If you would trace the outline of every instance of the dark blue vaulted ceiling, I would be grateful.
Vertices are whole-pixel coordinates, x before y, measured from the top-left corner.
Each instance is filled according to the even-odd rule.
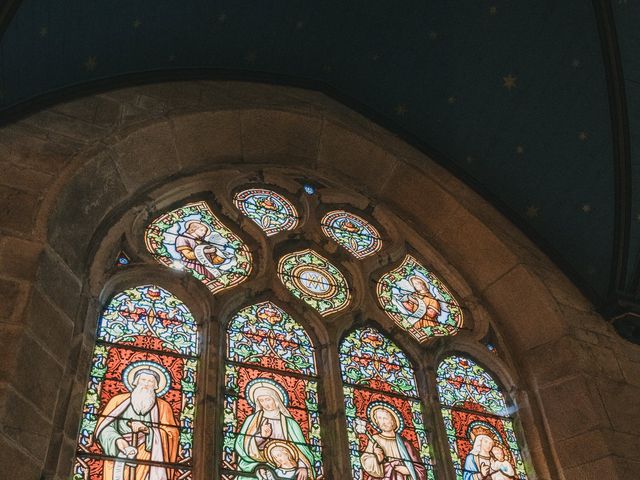
[[[0,111],[8,120],[98,80],[116,79],[188,78],[194,76],[250,78],[309,86],[323,90],[375,119],[436,158],[487,197],[548,252],[606,315],[614,316],[636,310],[640,268],[640,3],[630,0],[529,0],[463,0],[350,1],[254,0],[218,1],[192,0],[62,0],[54,2],[9,0],[0,14],[4,33],[0,42]]]

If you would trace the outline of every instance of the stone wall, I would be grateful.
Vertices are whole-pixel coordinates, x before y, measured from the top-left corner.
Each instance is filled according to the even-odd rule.
[[[429,159],[369,121],[318,93],[256,84],[213,82],[186,82],[157,84],[108,92],[53,107],[0,129],[0,195],[4,207],[0,213],[0,440],[0,470],[20,479],[61,479],[69,477],[97,316],[106,296],[120,284],[153,275],[170,283],[177,280],[159,267],[144,264],[125,275],[115,275],[108,267],[122,236],[136,229],[135,219],[160,202],[178,201],[180,192],[197,192],[216,182],[216,171],[257,172],[285,181],[294,177],[317,179],[328,185],[322,200],[391,212],[404,220],[402,235],[416,248],[431,251],[443,276],[454,286],[471,312],[472,332],[419,348],[397,337],[420,366],[428,390],[435,358],[450,350],[467,350],[491,366],[518,406],[526,452],[538,479],[630,479],[640,468],[640,348],[622,340],[563,275],[524,236],[475,193]],[[182,297],[205,319],[211,310],[235,303],[232,295],[213,304],[192,281],[181,279]],[[215,449],[211,430],[202,438],[195,478],[214,478],[209,460]],[[477,345],[491,324],[500,340],[501,358],[493,361]],[[329,432],[341,437],[340,408],[335,391],[327,391]],[[328,469],[333,478],[347,478],[346,454],[336,451]],[[215,397],[205,398],[201,410],[215,409]],[[453,478],[445,463],[439,467],[442,478]],[[247,297],[265,287],[257,284],[241,294]],[[330,338],[324,339],[328,359],[334,353]],[[383,314],[364,311],[384,323]],[[326,334],[340,335],[337,327]],[[440,452],[446,450],[439,435]]]

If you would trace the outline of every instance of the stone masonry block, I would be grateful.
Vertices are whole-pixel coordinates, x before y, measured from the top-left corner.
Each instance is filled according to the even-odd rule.
[[[171,126],[166,122],[160,122],[133,132],[113,147],[117,155],[115,159],[121,175],[121,180],[130,191],[134,191],[147,184],[176,172],[178,170],[177,157]]]
[[[313,162],[316,161],[318,150],[321,127],[321,119],[317,117],[304,116],[287,112],[281,112],[270,110],[251,110],[242,113],[242,130],[243,152],[245,160],[250,162],[256,158],[276,158],[285,163],[299,160],[294,159],[306,158]]]
[[[378,145],[367,139],[330,122],[325,121],[322,131],[318,164],[319,170],[330,168],[345,175],[356,182],[360,188],[366,188],[372,192],[377,192],[386,182],[393,173],[397,163],[396,158]]]
[[[200,166],[205,167],[218,159],[226,161],[232,160],[241,161],[242,157],[242,140],[240,114],[236,112],[219,111],[211,113],[202,113],[178,116],[173,118],[176,145],[181,166],[186,169],[194,168]]]
[[[84,265],[85,258],[89,251],[89,243],[102,219],[112,208],[126,196],[126,190],[117,171],[112,155],[108,152],[103,152],[85,163],[76,173],[70,181],[59,198],[54,210],[49,217],[49,238],[52,246],[75,272],[81,271]]]

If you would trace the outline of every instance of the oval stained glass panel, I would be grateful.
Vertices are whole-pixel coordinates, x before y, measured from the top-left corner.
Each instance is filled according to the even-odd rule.
[[[346,280],[340,271],[324,257],[311,250],[307,249],[302,251],[290,253],[282,257],[278,265],[277,274],[284,286],[297,298],[301,299],[324,316],[340,311],[347,307],[350,301],[350,294]]]
[[[355,257],[360,259],[373,254],[380,250],[382,246],[380,235],[376,228],[368,222],[357,215],[341,210],[338,210],[327,213],[321,220],[321,227],[324,234],[335,241],[350,252]]]
[[[271,236],[283,231],[292,230],[297,227],[299,218],[297,211],[292,203],[281,195],[271,190],[254,188],[241,191],[234,196],[234,204],[242,213],[253,221],[264,231],[267,236]]]

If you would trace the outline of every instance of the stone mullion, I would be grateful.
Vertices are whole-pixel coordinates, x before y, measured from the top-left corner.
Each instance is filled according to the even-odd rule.
[[[321,421],[323,448],[323,461],[326,478],[343,479],[351,479],[351,471],[348,442],[346,427],[345,406],[340,369],[338,351],[339,340],[337,336],[318,349],[318,360],[320,383],[319,388],[322,395],[321,404],[325,406],[321,411]]]
[[[224,343],[226,338],[223,323],[217,321],[212,318],[208,318],[199,326],[202,339],[202,348],[199,366],[197,404],[194,438],[193,459],[193,480],[210,480],[219,479],[223,440],[222,436],[224,401],[224,382],[225,360],[224,355],[225,347]]]
[[[437,380],[436,375],[437,365],[435,356],[428,354],[426,357],[426,364],[424,368],[417,368],[416,374],[420,398],[423,399],[423,415],[426,429],[428,430],[430,443],[432,451],[432,459],[435,464],[435,471],[437,480],[455,480],[456,476],[453,466],[443,419],[437,389]]]

